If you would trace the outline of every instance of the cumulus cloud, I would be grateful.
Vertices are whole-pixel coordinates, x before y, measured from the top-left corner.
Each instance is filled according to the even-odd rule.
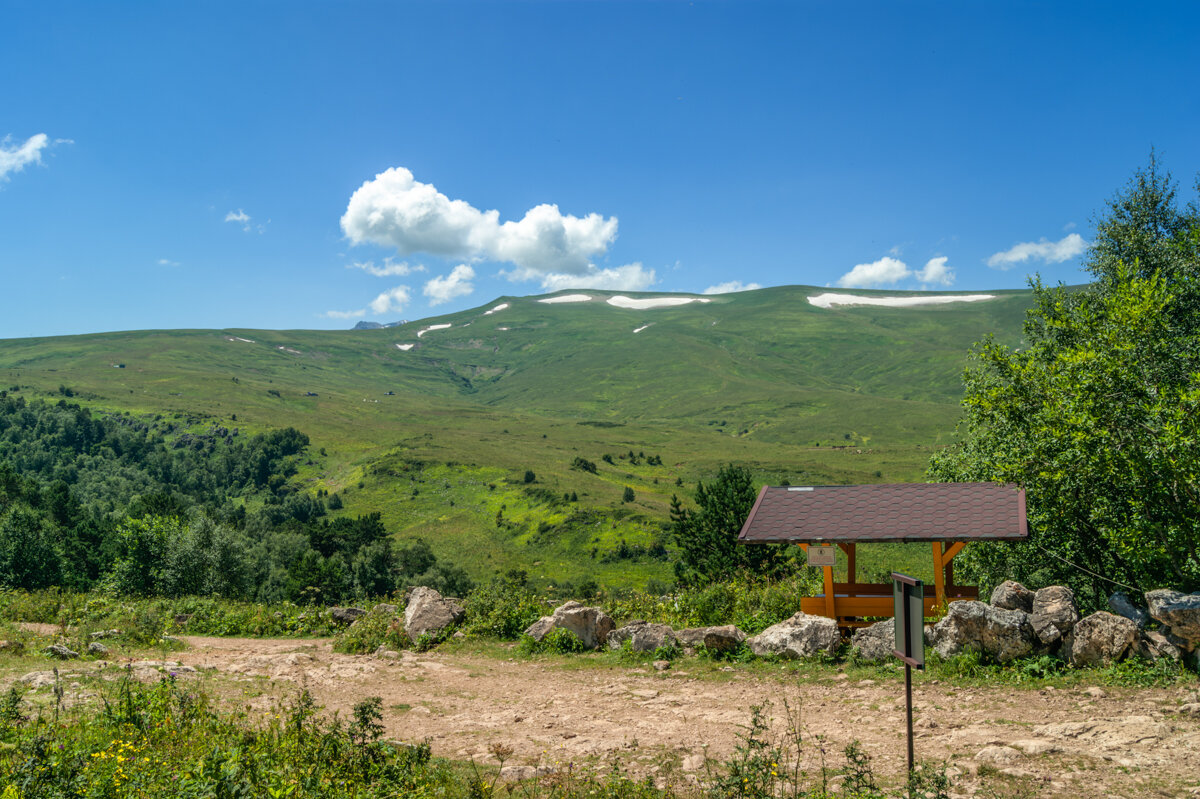
[[[468,265],[462,264],[455,267],[449,275],[435,277],[426,283],[423,290],[424,295],[430,298],[429,304],[433,306],[445,303],[457,297],[468,295],[475,289],[471,282],[475,276],[474,269]]]
[[[592,266],[582,274],[552,273],[542,276],[540,281],[542,288],[550,292],[568,289],[592,289],[622,291],[638,291],[651,287],[656,281],[656,272],[652,269],[646,270],[641,263],[635,263],[613,268],[600,269]]]
[[[376,298],[369,303],[370,310],[377,315],[401,311],[410,302],[410,291],[408,286],[401,285],[379,294]]]
[[[714,285],[704,289],[703,294],[708,295],[731,293],[755,290],[762,288],[760,284],[752,282],[747,284],[735,280]]]
[[[915,272],[917,279],[924,284],[949,286],[953,284],[955,277],[954,271],[947,266],[948,257],[940,256],[929,260],[923,268]]]
[[[14,143],[10,135],[0,140],[0,183],[8,182],[9,175],[23,171],[28,164],[42,164],[42,153],[55,144],[72,142],[67,139],[57,139],[52,142],[45,133],[39,133],[28,138],[22,143]]]
[[[892,285],[909,278],[914,278],[924,284],[948,286],[953,284],[955,277],[953,270],[947,266],[948,257],[941,256],[930,259],[922,269],[910,270],[906,263],[896,258],[886,256],[874,262],[857,265],[838,280],[837,285],[843,288],[870,288],[875,286]]]
[[[839,278],[837,285],[844,288],[868,288],[879,285],[892,284],[910,276],[911,272],[903,261],[889,256],[885,256],[874,262],[855,265],[851,271]]]
[[[360,318],[366,314],[366,309],[357,309],[359,310],[341,311],[334,310],[326,311],[323,315],[328,318],[339,319],[347,319]]]
[[[556,204],[542,204],[528,210],[520,220],[501,222],[498,210],[481,211],[463,200],[448,198],[432,185],[416,181],[410,170],[398,166],[381,173],[354,192],[341,219],[341,227],[352,244],[372,243],[395,248],[402,257],[419,252],[462,259],[505,261],[517,267],[503,274],[513,280],[556,280],[561,276],[578,276],[589,280],[616,279],[605,275],[629,269],[598,270],[591,260],[606,252],[617,236],[618,220],[592,213],[582,217],[562,213]]]
[[[413,266],[405,262],[394,263],[390,257],[385,259],[382,265],[377,265],[372,261],[350,263],[346,268],[360,269],[378,277],[395,276],[405,276],[415,272],[424,272],[426,268],[422,265]]]
[[[1088,243],[1078,233],[1071,233],[1058,241],[1053,242],[1043,238],[1036,242],[1027,242],[1019,243],[1007,250],[993,254],[986,262],[989,267],[1006,270],[1024,262],[1035,260],[1045,263],[1060,263],[1080,255],[1086,250]]]

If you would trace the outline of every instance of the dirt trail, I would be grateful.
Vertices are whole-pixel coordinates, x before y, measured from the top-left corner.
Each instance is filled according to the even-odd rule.
[[[320,704],[344,714],[364,696],[381,696],[389,735],[406,741],[431,738],[436,755],[487,760],[489,743],[504,743],[515,749],[511,764],[542,765],[621,762],[645,774],[680,763],[685,773],[696,771],[704,753],[719,760],[730,753],[753,705],[772,700],[776,717],[783,717],[782,699],[799,709],[807,736],[826,736],[832,762],[840,762],[840,748],[855,738],[863,743],[882,775],[902,773],[905,747],[902,683],[849,680],[845,674],[807,681],[738,669],[718,677],[692,675],[686,660],[667,671],[506,659],[472,653],[404,653],[395,659],[334,654],[329,641],[308,641],[188,637],[189,649],[174,657],[204,672],[259,683],[268,677],[273,694],[284,695],[305,684]],[[967,688],[925,683],[914,687],[918,757],[953,760],[961,789],[969,790],[978,773],[1027,782],[1045,796],[1200,796],[1200,712],[1193,684],[1167,689],[1019,690],[1004,686]],[[265,695],[250,702],[266,711],[270,701]]]

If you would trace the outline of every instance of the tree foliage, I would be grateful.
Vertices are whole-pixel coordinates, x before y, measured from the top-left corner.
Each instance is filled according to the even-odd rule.
[[[1099,221],[1088,264],[1098,281],[1084,289],[1049,288],[1034,280],[1035,303],[1025,323],[1023,348],[1012,349],[988,338],[973,349],[965,375],[964,415],[955,445],[933,457],[930,473],[941,480],[1012,482],[1026,488],[1031,539],[1021,543],[977,543],[959,558],[963,573],[989,587],[1008,577],[1037,585],[1069,583],[1087,607],[1100,607],[1116,582],[1142,590],[1165,586],[1196,590],[1200,585],[1200,377],[1197,373],[1198,325],[1195,317],[1198,226],[1196,209],[1178,210],[1173,185],[1153,159],[1109,204],[1108,214]]]
[[[773,576],[783,570],[788,562],[783,547],[775,545],[742,546],[737,544],[737,536],[753,505],[757,494],[750,472],[746,469],[731,464],[721,467],[715,480],[711,484],[698,483],[695,498],[697,509],[684,508],[678,497],[673,496],[670,511],[672,533],[679,549],[679,560],[674,564],[677,580],[681,586],[695,586],[732,578],[743,571],[758,576]]]

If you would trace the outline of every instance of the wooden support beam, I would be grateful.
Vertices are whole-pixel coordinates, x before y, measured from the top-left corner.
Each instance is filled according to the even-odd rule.
[[[951,544],[947,543],[943,549],[942,556],[944,563],[948,564],[956,555],[960,553],[965,546],[965,542],[956,542]]]
[[[946,604],[945,577],[942,544],[939,540],[932,542],[933,569],[934,573],[935,595],[938,606],[943,608]]]
[[[826,613],[829,618],[837,619],[836,606],[836,602],[834,588],[833,567],[828,566],[823,567]]]
[[[846,583],[856,583],[856,543],[843,543],[839,545],[846,555],[847,559],[847,574]]]

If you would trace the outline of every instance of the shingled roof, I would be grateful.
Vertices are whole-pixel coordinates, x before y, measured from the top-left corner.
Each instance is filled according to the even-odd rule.
[[[953,541],[991,539],[1020,539],[1028,536],[1024,490],[1011,485],[986,483],[871,484],[867,485],[763,487],[739,535],[739,543],[811,542],[816,541]]]

